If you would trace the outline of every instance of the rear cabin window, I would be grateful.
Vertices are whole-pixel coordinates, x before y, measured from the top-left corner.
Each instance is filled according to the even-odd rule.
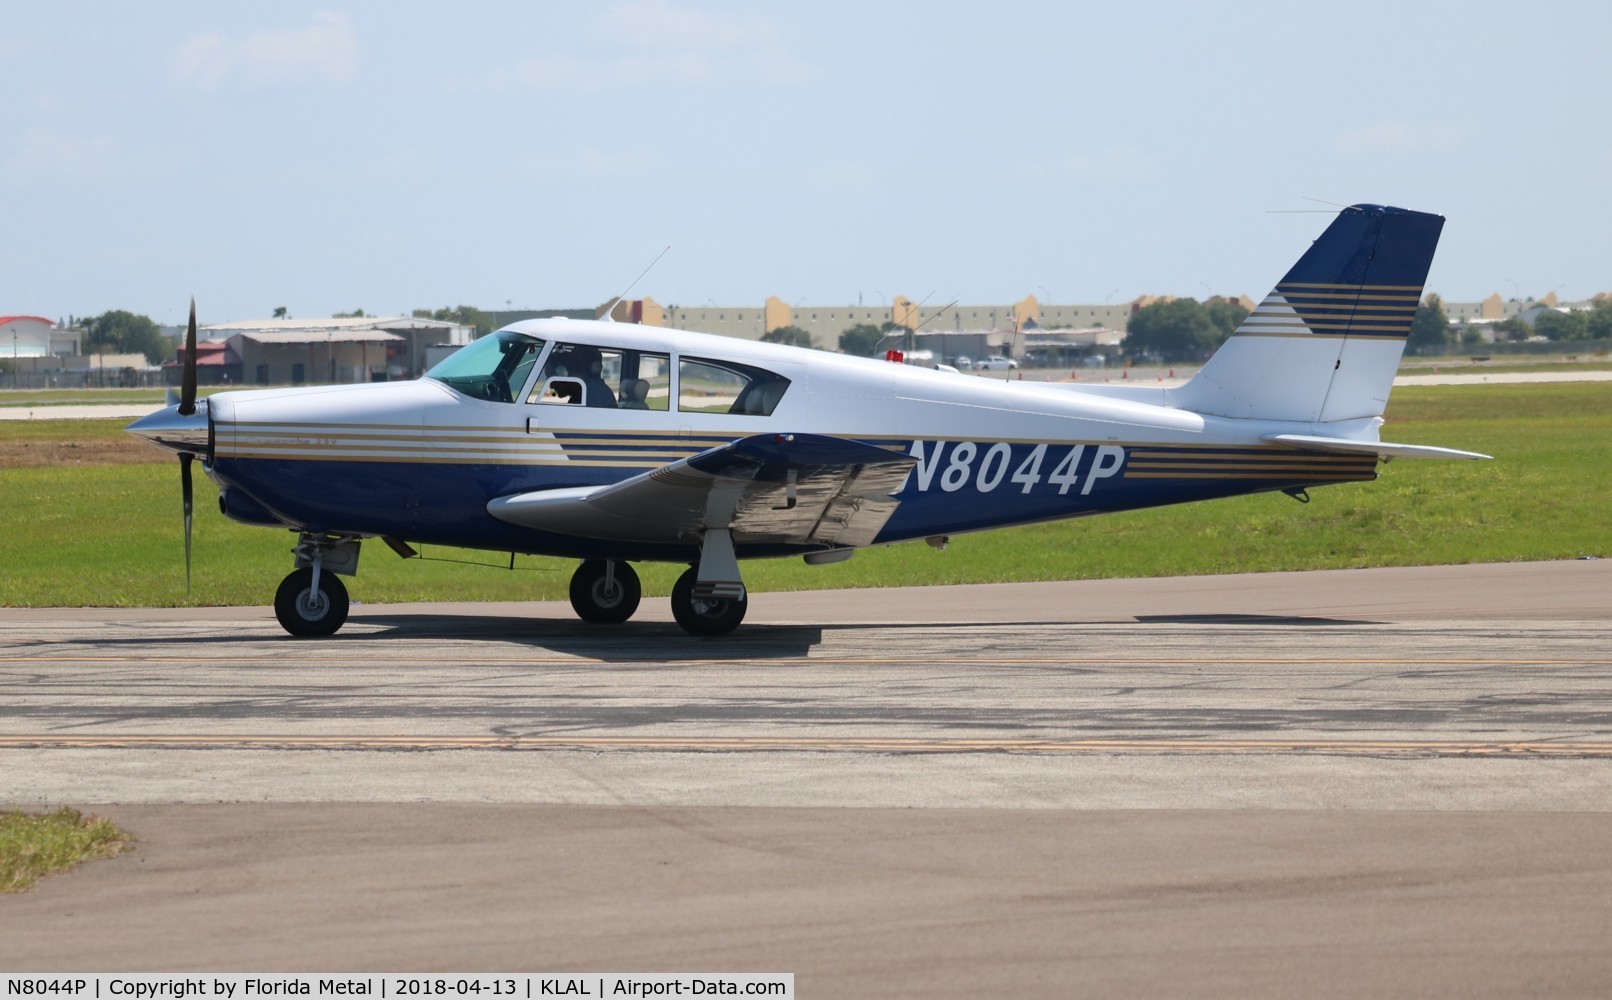
[[[733,362],[694,358],[680,358],[678,369],[678,409],[682,412],[713,413],[758,416],[770,416],[789,387],[789,380],[766,370]]]

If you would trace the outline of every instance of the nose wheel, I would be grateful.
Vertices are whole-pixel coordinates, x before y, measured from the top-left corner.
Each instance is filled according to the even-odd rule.
[[[570,583],[569,595],[572,606],[580,618],[592,624],[616,624],[628,620],[638,608],[641,596],[641,585],[636,573],[628,563],[615,560],[594,559],[583,562],[574,573]]]
[[[334,573],[322,572],[315,587],[312,568],[296,569],[284,579],[277,590],[275,598],[276,617],[287,632],[295,636],[327,636],[333,634],[343,625],[349,613],[349,598],[345,586]]]

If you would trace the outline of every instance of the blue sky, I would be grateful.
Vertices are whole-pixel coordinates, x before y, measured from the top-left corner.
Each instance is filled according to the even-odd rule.
[[[358,307],[378,313],[465,302],[488,308],[590,306],[614,296],[667,244],[673,248],[637,290],[665,304],[756,304],[769,294],[808,304],[882,303],[897,295],[998,303],[1031,294],[1058,303],[1120,301],[1142,293],[1262,295],[1329,220],[1318,200],[1399,204],[1448,216],[1428,287],[1450,298],[1612,292],[1612,137],[1605,110],[1612,95],[1612,5],[1580,3],[1130,4],[1029,3],[753,4],[675,0],[598,3],[68,3],[11,9],[0,29],[9,96],[0,106],[0,205],[8,237],[0,254],[0,312],[62,316],[125,308],[177,323],[195,293],[204,323],[262,317],[280,304],[305,317]]]

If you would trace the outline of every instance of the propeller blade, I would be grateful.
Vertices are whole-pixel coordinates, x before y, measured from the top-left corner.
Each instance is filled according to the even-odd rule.
[[[191,548],[193,509],[193,486],[191,465],[194,458],[194,454],[182,451],[179,455],[180,462],[184,531],[185,560],[187,579],[187,596],[191,589]]]
[[[194,297],[192,298],[186,335],[180,401],[178,414],[185,416],[193,415],[196,411],[197,377],[197,364],[196,353],[197,329]],[[185,466],[188,477],[188,462]]]

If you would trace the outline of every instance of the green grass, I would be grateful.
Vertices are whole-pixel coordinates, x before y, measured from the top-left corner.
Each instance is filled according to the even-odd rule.
[[[0,406],[45,406],[64,405],[151,404],[154,409],[164,405],[167,391],[162,388],[72,388],[68,389],[0,390]],[[211,386],[198,389],[198,395],[203,397],[238,386]]]
[[[757,591],[1123,577],[1554,559],[1612,555],[1612,535],[1605,527],[1612,490],[1612,386],[1600,382],[1403,388],[1394,392],[1384,439],[1486,452],[1495,462],[1395,461],[1381,467],[1378,482],[1315,488],[1308,506],[1272,493],[954,537],[944,554],[917,542],[865,550],[846,563],[812,568],[793,558],[745,563],[746,583]],[[153,606],[267,604],[291,564],[292,533],[239,525],[218,515],[210,481],[197,475],[193,591],[185,594],[177,463],[0,469],[0,489],[11,528],[0,539],[0,606]],[[359,602],[564,599],[573,561],[521,556],[509,573],[507,555],[426,547],[426,556],[477,560],[497,568],[397,559],[384,545],[370,543],[349,589]],[[681,566],[641,564],[646,594],[667,594]],[[63,421],[88,433],[120,433]]]
[[[1435,368],[1442,374],[1553,373],[1561,372],[1599,372],[1612,370],[1612,361],[1566,362],[1552,360],[1535,362],[1513,360],[1482,362],[1475,363],[1466,358],[1445,358],[1441,359],[1419,359],[1402,363],[1399,369],[1400,375],[1420,375],[1431,374]]]
[[[104,819],[84,816],[72,808],[62,808],[47,814],[29,814],[18,812],[0,812],[0,893],[25,891],[44,876],[70,868],[82,862],[117,855],[129,845],[131,838]]]

